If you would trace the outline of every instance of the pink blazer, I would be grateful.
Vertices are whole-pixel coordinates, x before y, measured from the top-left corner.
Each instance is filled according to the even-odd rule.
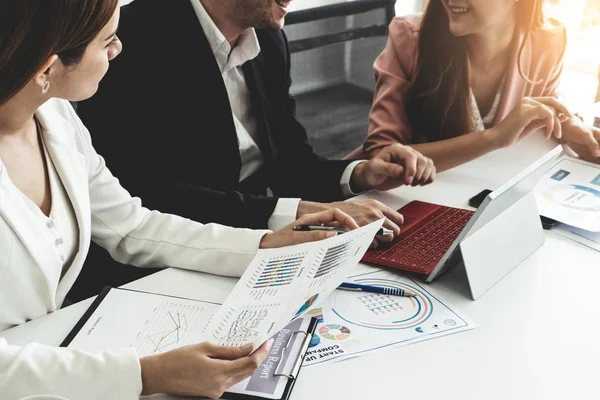
[[[419,32],[421,23],[421,14],[394,18],[389,27],[389,37],[385,48],[374,63],[374,74],[376,85],[373,104],[369,117],[368,135],[362,147],[352,152],[346,159],[370,158],[374,151],[395,143],[410,144],[427,142],[427,137],[422,134],[413,133],[406,111],[406,104],[408,92],[416,71]],[[494,125],[503,120],[523,97],[555,96],[563,66],[563,58],[566,45],[566,33],[563,25],[557,21],[548,19],[543,28],[533,34],[524,47],[521,63],[524,74],[535,82],[542,80],[540,84],[530,84],[523,79],[518,72],[517,59],[518,49],[524,37],[522,32],[513,49],[501,101],[495,117]]]

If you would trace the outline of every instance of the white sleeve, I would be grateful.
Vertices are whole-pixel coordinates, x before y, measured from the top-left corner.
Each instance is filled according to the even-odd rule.
[[[340,180],[340,184],[342,192],[344,197],[348,198],[361,194],[359,193],[354,193],[350,186],[350,181],[353,173],[356,166],[367,161],[363,160],[356,160],[348,165],[345,170]]]
[[[297,218],[297,214],[299,203],[302,200],[298,198],[280,198],[277,202],[276,206],[271,216],[268,221],[268,226],[270,230],[274,231],[279,230],[295,221]]]
[[[97,400],[103,399],[138,400],[142,390],[141,367],[135,350],[127,349],[105,351],[93,354],[73,349],[51,347],[33,343],[23,347],[8,345],[4,338],[0,338],[0,399],[5,400],[14,400],[37,395],[51,395],[63,397],[70,400],[80,399]]]
[[[78,146],[88,159],[89,187],[92,221],[92,239],[108,250],[113,258],[121,263],[143,266],[177,267],[229,276],[241,276],[257,252],[262,236],[271,231],[233,228],[217,224],[202,224],[178,216],[152,211],[142,207],[140,199],[132,197],[119,183],[106,166],[102,157],[98,155],[92,145],[89,133],[72,108],[71,109],[79,135]]]

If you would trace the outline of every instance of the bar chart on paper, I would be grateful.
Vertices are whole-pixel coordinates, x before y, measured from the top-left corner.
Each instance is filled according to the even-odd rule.
[[[185,343],[188,333],[197,322],[203,311],[202,307],[197,307],[164,302],[155,308],[152,314],[147,320],[143,329],[137,336],[137,341],[133,346],[141,357],[164,352],[178,347]]]
[[[307,253],[299,253],[283,256],[285,257],[275,257],[268,260],[264,260],[261,264],[261,268],[256,269],[252,277],[248,283],[248,287],[254,289],[272,288],[280,286],[284,286],[290,284],[297,275]]]

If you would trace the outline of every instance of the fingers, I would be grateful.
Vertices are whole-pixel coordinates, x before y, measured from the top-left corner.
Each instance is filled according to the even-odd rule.
[[[530,99],[531,103],[530,107],[526,109],[524,117],[528,122],[527,127],[531,127],[535,125],[530,123],[536,120],[542,120],[544,128],[544,135],[546,139],[550,139],[554,131],[555,119],[555,114],[553,110],[549,107],[543,104],[532,99]],[[532,132],[524,129],[520,137]]]
[[[568,109],[568,108],[561,103],[554,97],[536,97],[531,99],[550,107],[555,110],[557,114],[562,114],[566,118],[563,122],[573,117],[573,115]]]
[[[562,137],[562,124],[560,120],[559,115],[558,113],[554,113],[554,124],[555,130],[554,135],[557,139],[561,139]]]
[[[378,240],[374,238],[369,248],[372,249],[376,249],[379,245],[379,244]]]
[[[429,158],[422,156],[422,160],[423,168],[423,172],[418,180],[415,176],[415,180],[412,181],[412,186],[425,185],[431,183],[435,178],[436,170],[433,161]]]
[[[382,203],[377,202],[379,203],[383,215],[388,219],[384,222],[384,226],[389,229],[393,230],[395,234],[399,234],[400,230],[399,225],[402,225],[404,223],[404,219],[403,215]]]
[[[414,178],[418,168],[418,159],[420,154],[410,147],[398,144],[386,147],[377,157],[385,161],[401,165],[404,167],[404,180],[406,185],[410,185]]]
[[[254,353],[249,356],[244,357],[231,361],[229,361],[226,367],[226,374],[230,376],[237,376],[249,374],[251,375],[263,362],[269,354],[273,343],[272,339],[262,344]]]
[[[205,343],[206,353],[208,357],[217,359],[226,360],[235,360],[244,357],[248,356],[252,350],[252,346],[251,344],[241,347],[236,347],[222,346],[211,343]]]
[[[293,225],[326,225],[333,222],[337,222],[351,230],[358,228],[357,224],[351,216],[337,208],[333,208],[328,210],[312,214],[308,214],[303,216],[296,221]],[[318,231],[313,231],[306,233],[320,232]]]
[[[592,155],[596,157],[600,157],[600,143],[599,145],[600,137],[600,130],[596,128],[591,128],[590,134],[585,137],[585,143],[584,143],[589,150],[592,154]]]

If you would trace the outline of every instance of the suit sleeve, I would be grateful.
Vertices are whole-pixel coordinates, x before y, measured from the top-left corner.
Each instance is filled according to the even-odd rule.
[[[280,197],[301,197],[305,200],[328,202],[340,200],[345,198],[340,185],[342,174],[351,161],[328,160],[317,155],[310,144],[304,128],[296,118],[296,101],[290,93],[290,88],[292,83],[289,46],[285,34],[282,30],[275,35],[280,35],[279,40],[283,48],[285,60],[285,81],[281,92],[282,112],[280,119],[281,123],[277,125],[278,132],[273,132],[277,137],[277,149],[278,153],[277,166],[273,168],[274,174],[272,187],[274,194]]]
[[[118,180],[110,173],[103,160],[94,150],[88,131],[76,115],[72,107],[68,106],[78,133],[78,147],[84,154],[88,162],[89,190],[92,220],[92,239],[107,250],[116,261],[137,266],[146,266],[177,267],[228,276],[240,276],[251,261],[258,250],[261,238],[270,231],[234,228],[212,223],[206,225],[174,215],[151,211],[143,207],[139,198],[134,198],[120,185]]]
[[[110,149],[107,160],[108,166],[115,169],[129,191],[146,202],[149,207],[168,213],[180,215],[202,223],[212,222],[234,227],[257,229],[264,229],[268,227],[268,221],[276,206],[278,199],[274,197],[246,194],[236,191],[223,191],[166,178],[170,175],[163,174],[161,161],[155,159],[141,147],[137,153],[121,159],[127,159],[126,163],[111,154],[120,150]],[[127,104],[127,95],[119,95],[118,80],[114,81],[112,76],[107,76],[103,82],[102,90],[92,98],[78,105],[77,112],[97,141],[105,141],[104,146],[116,146],[135,130],[150,132],[156,128],[151,125],[152,121]]]
[[[165,173],[169,162],[154,153],[157,140],[144,140],[145,135],[172,140],[168,133],[175,128],[164,124],[172,119],[161,114],[155,118],[154,113],[167,112],[170,107],[163,107],[163,103],[182,103],[187,100],[179,98],[157,99],[155,93],[172,92],[163,89],[175,84],[167,77],[153,79],[154,74],[147,71],[148,54],[156,52],[156,44],[162,40],[159,32],[156,37],[146,37],[156,29],[147,26],[142,10],[129,9],[138,5],[134,2],[122,8],[122,20],[118,35],[123,38],[124,46],[122,54],[111,62],[111,67],[100,84],[98,92],[89,99],[77,104],[77,112],[98,145],[99,153],[104,156],[108,167],[112,169],[128,191],[143,200],[150,208],[183,216],[202,223],[213,222],[229,226],[257,229],[265,229],[277,203],[277,198],[209,188],[190,184],[184,179],[177,181],[178,173]],[[185,129],[190,135],[195,134],[193,127],[179,125],[177,129]],[[211,134],[213,127],[204,127],[202,134]],[[202,174],[211,174],[211,171],[201,171]]]
[[[92,353],[74,349],[50,347],[34,343],[22,347],[10,345],[0,337],[0,398],[7,400],[15,400],[34,395],[48,395],[61,396],[71,400],[84,398],[91,400],[119,399],[128,400],[138,400],[142,390],[141,370],[139,360],[135,350],[130,349],[114,350]]]

